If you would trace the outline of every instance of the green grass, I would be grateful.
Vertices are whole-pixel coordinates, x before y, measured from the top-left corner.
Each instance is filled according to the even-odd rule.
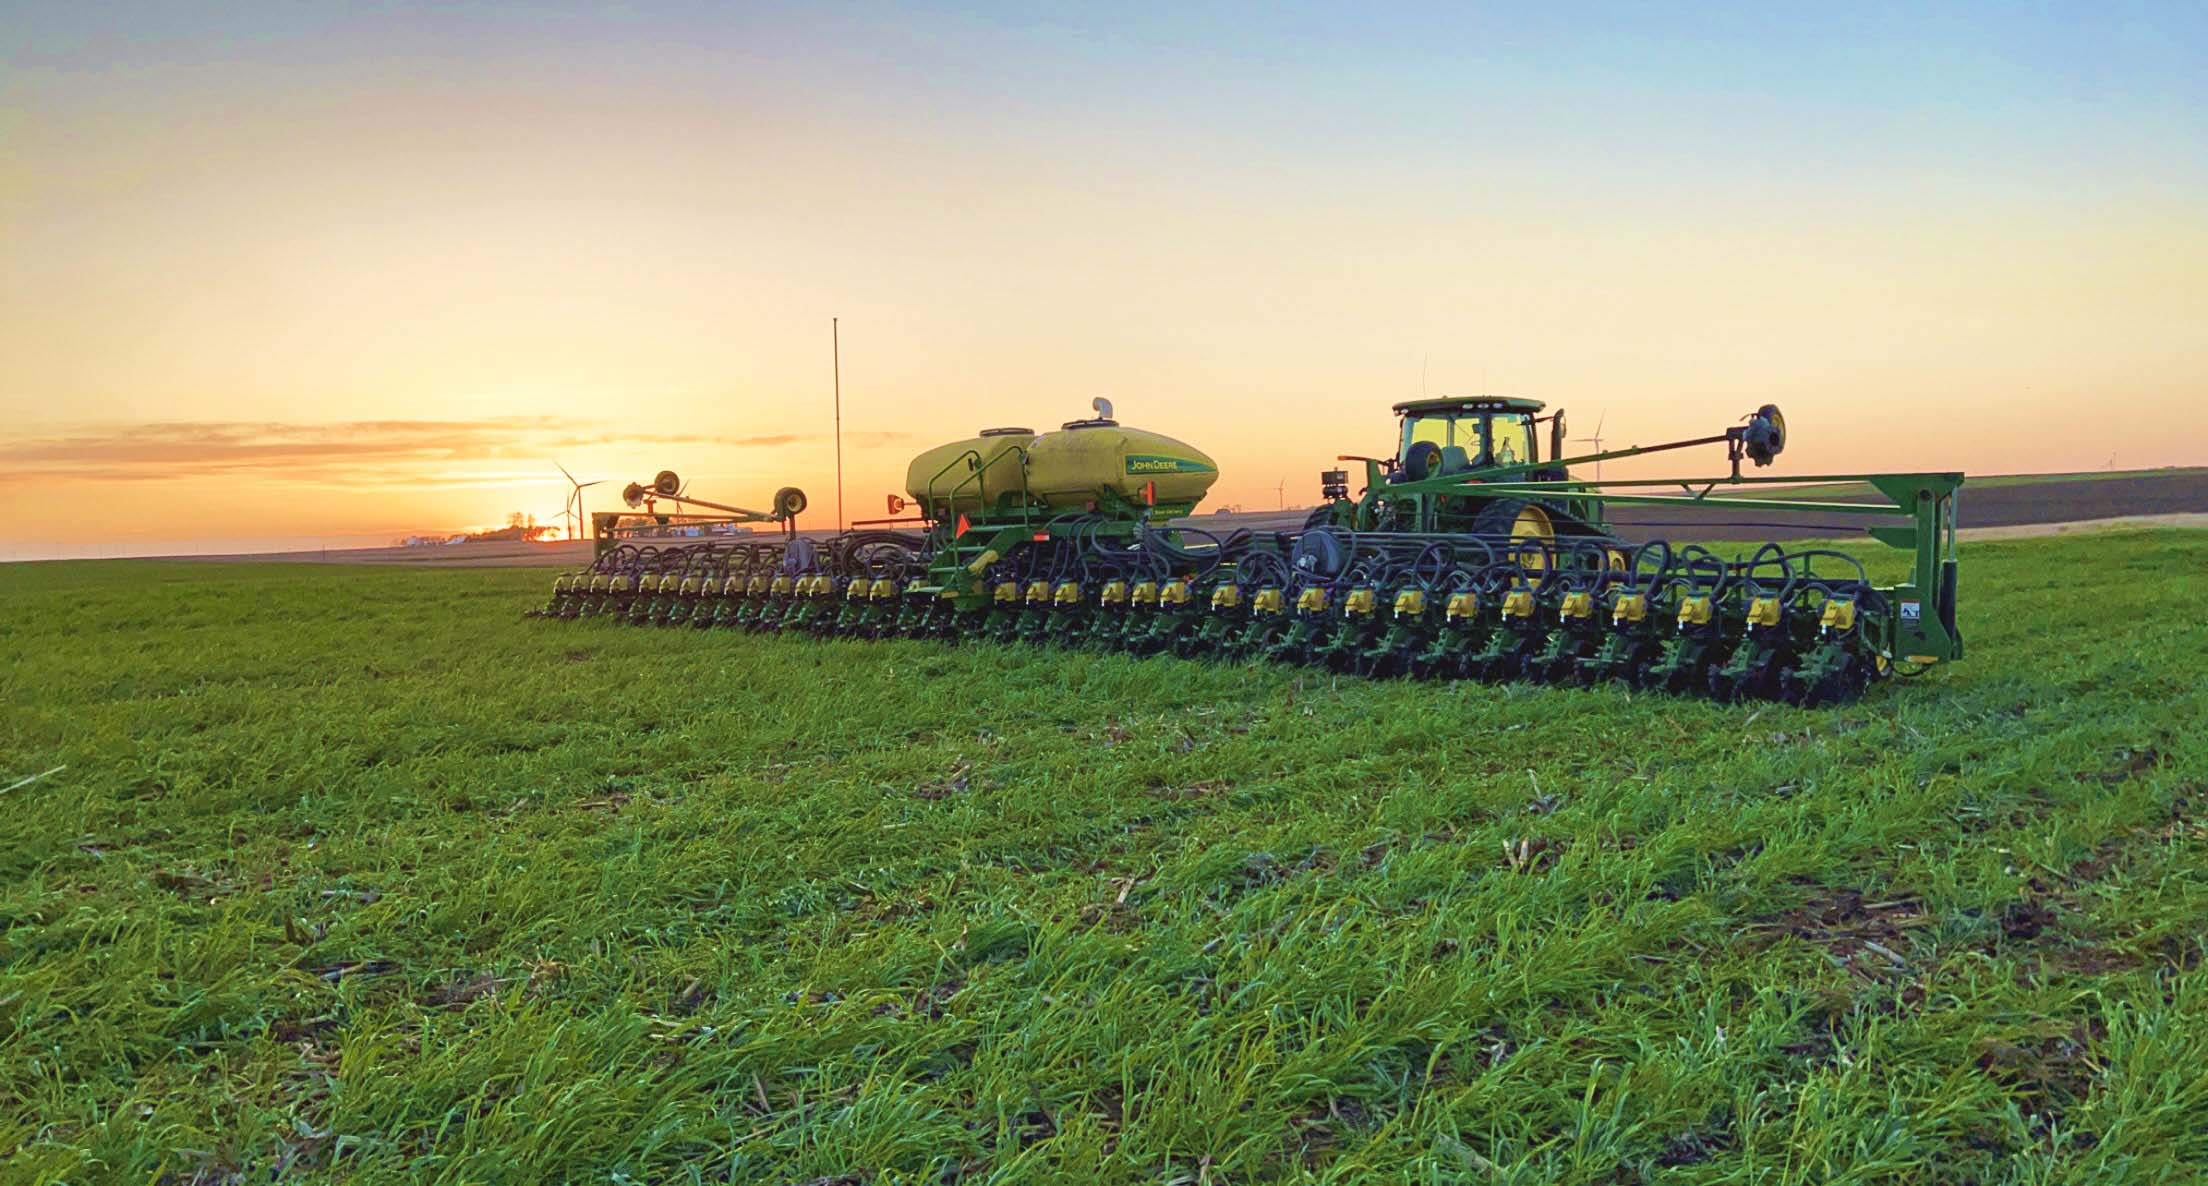
[[[1973,546],[1965,555],[1966,662],[1821,713],[1549,689],[1370,684],[1305,672],[907,643],[826,643],[521,620],[545,573],[116,563],[0,568],[0,783],[67,768],[0,794],[0,1182],[1759,1182],[2187,1182],[2208,1159],[2208,633],[2208,533],[2158,531]]]

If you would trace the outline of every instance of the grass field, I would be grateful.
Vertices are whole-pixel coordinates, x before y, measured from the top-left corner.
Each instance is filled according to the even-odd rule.
[[[66,767],[0,793],[0,1182],[901,1182],[2034,1183],[2194,1181],[2208,1158],[2208,533],[2159,531],[1974,546],[1964,556],[1965,662],[1821,713],[1549,689],[1371,684],[1297,671],[901,643],[814,642],[521,620],[548,582],[541,572],[110,563],[0,568],[0,785]]]

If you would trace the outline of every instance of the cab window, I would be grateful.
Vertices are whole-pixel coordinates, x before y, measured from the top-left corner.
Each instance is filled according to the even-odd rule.
[[[1414,444],[1425,442],[1441,447],[1446,447],[1456,442],[1454,438],[1455,423],[1451,418],[1439,416],[1412,417],[1406,422],[1400,455],[1407,455]]]
[[[1531,417],[1521,415],[1499,416],[1493,418],[1491,425],[1494,453],[1492,464],[1499,466],[1529,464],[1536,461],[1534,427]]]
[[[1406,456],[1414,443],[1427,442],[1445,449],[1453,446],[1463,449],[1468,458],[1478,458],[1482,449],[1480,433],[1481,416],[1476,413],[1461,416],[1429,415],[1409,417],[1405,419],[1399,456]]]

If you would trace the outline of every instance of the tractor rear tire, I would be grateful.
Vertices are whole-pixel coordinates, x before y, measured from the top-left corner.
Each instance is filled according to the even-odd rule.
[[[1484,536],[1520,538],[1551,539],[1555,538],[1554,517],[1547,507],[1524,499],[1503,498],[1491,500],[1475,516],[1472,526],[1473,533]],[[1523,530],[1519,520],[1529,509],[1536,510],[1548,529],[1537,533]]]

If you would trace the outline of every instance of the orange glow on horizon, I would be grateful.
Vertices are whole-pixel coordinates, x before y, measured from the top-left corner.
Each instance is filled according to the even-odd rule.
[[[1189,440],[1221,463],[1210,505],[1306,504],[1336,454],[1392,452],[1391,403],[1425,393],[1499,392],[1544,400],[1614,448],[1713,433],[1765,401],[1785,408],[1793,441],[1772,475],[1926,469],[2032,473],[2208,464],[2208,175],[2202,171],[2190,55],[2146,40],[2099,47],[2105,71],[2078,98],[2033,64],[2071,61],[2067,31],[2003,12],[1981,30],[1841,23],[1851,52],[1824,55],[1825,26],[1776,28],[1754,46],[1682,14],[1643,36],[1475,16],[1441,31],[1343,15],[1344,28],[1217,31],[1185,13],[1039,23],[917,11],[869,20],[742,12],[539,23],[488,5],[481,13],[227,14],[212,28],[124,29],[88,8],[35,18],[0,69],[0,556],[373,544],[502,523],[512,511],[555,522],[567,492],[555,463],[590,481],[589,508],[613,509],[620,483],[675,468],[705,497],[759,507],[783,484],[807,490],[812,528],[835,519],[828,322],[841,317],[847,511],[879,518],[912,453],[994,424],[1049,428],[1110,397],[1124,422]],[[1610,476],[1717,470],[1717,452],[1605,467]]]

